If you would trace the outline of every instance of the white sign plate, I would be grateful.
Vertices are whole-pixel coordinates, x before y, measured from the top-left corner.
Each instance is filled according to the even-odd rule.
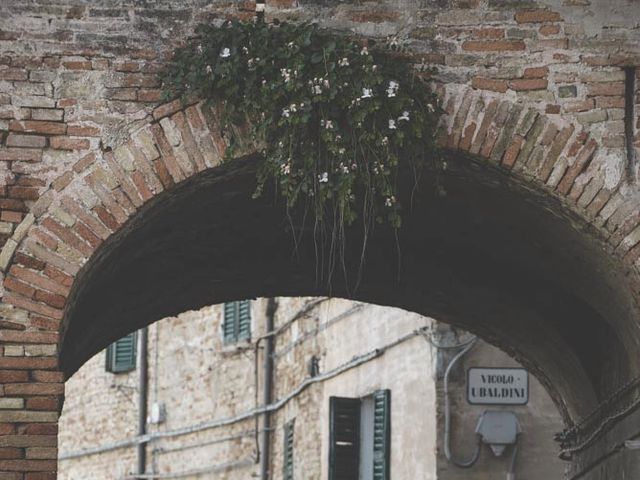
[[[528,372],[524,369],[516,368],[469,368],[467,374],[467,399],[470,404],[479,405],[524,405],[528,404],[529,390]]]

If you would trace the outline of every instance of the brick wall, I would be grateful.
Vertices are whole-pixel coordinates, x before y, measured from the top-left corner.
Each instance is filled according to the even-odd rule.
[[[273,414],[271,466],[274,478],[279,478],[282,470],[283,425],[295,418],[295,479],[327,479],[329,396],[363,397],[378,389],[392,389],[392,470],[394,478],[454,479],[462,477],[483,480],[501,475],[509,459],[494,459],[486,448],[479,466],[469,471],[452,468],[441,455],[442,414],[441,381],[434,362],[439,355],[422,336],[414,336],[379,357],[321,383],[312,385]],[[151,432],[166,432],[235,416],[253,409],[255,394],[253,344],[264,331],[266,299],[252,301],[253,342],[235,346],[223,345],[221,331],[222,307],[213,307],[157,322],[149,330],[149,407],[157,401],[166,407],[166,423],[148,426]],[[274,402],[280,401],[309,377],[308,364],[312,356],[318,357],[321,374],[349,363],[353,359],[388,344],[421,327],[433,325],[430,320],[401,310],[337,300],[322,301],[289,326],[289,321],[314,299],[279,298],[275,328],[288,325],[276,338]],[[135,447],[130,445],[107,452],[65,459],[69,453],[135,438],[137,407],[137,372],[114,374],[105,372],[103,352],[90,361],[67,382],[67,401],[60,422],[60,479],[73,480],[90,477],[107,480],[124,478],[135,469]],[[230,425],[152,441],[149,445],[148,469],[156,473],[175,473],[219,465],[235,464],[223,471],[205,473],[201,478],[244,479],[260,471],[254,462],[242,463],[255,454],[254,421],[250,419]],[[530,405],[515,408],[525,432],[518,464],[519,478],[560,478],[563,466],[556,458],[552,434],[561,428],[562,421],[546,393],[533,378]],[[468,406],[465,400],[464,372],[468,366],[510,366],[518,364],[496,349],[484,343],[469,354],[465,367],[452,379],[454,451],[466,451],[476,419],[483,408]]]
[[[181,112],[175,103],[159,107],[157,73],[173,48],[187,37],[197,23],[252,17],[252,2],[171,1],[141,2],[58,0],[51,2],[4,2],[0,7],[0,204],[1,336],[4,407],[0,412],[9,459],[0,461],[0,471],[54,471],[50,451],[24,451],[39,442],[53,448],[54,425],[63,392],[62,375],[56,372],[60,325],[75,276],[100,245],[123,225],[144,203],[188,177],[218,164],[223,142],[216,132],[215,116],[194,107]],[[342,3],[269,3],[268,18],[315,19],[324,25],[376,37],[396,36],[423,65],[436,68],[432,78],[449,114],[443,126],[443,141],[450,150],[470,152],[496,164],[535,189],[542,189],[591,226],[589,234],[604,241],[618,278],[622,278],[631,303],[636,306],[640,260],[640,212],[637,180],[629,174],[624,144],[622,67],[639,65],[638,4],[624,0],[609,1],[605,9],[595,2],[414,1],[399,2]],[[620,338],[631,347],[637,346],[634,321],[619,328]],[[28,438],[33,431],[43,433],[43,438]],[[9,476],[22,480],[21,472]]]

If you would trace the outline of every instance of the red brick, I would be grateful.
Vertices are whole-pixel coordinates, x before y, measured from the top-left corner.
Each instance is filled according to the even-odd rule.
[[[12,161],[35,162],[40,162],[42,159],[42,150],[36,149],[8,148],[4,149],[0,148],[0,161]]]
[[[50,138],[51,148],[55,149],[64,150],[85,150],[89,148],[90,144],[89,140],[85,139],[75,138],[64,136],[56,136]]]
[[[585,100],[579,101],[569,102],[564,105],[565,112],[575,113],[576,112],[583,112],[591,110],[595,107],[594,99],[590,98]]]
[[[89,256],[93,253],[93,249],[68,228],[58,223],[49,216],[42,221],[42,226],[54,234],[59,238],[67,245],[74,248],[83,254]]]
[[[544,78],[548,76],[549,71],[548,67],[529,67],[531,68],[526,68],[524,71],[523,77],[526,78]]]
[[[31,373],[32,380],[43,383],[61,383],[65,381],[64,372],[48,371],[42,371],[36,370]]]
[[[13,383],[5,385],[5,393],[8,395],[62,395],[64,392],[64,383]]]
[[[24,370],[0,370],[0,383],[8,384],[9,383],[23,383],[29,381],[29,373]]]
[[[57,475],[56,473],[48,472],[28,472],[30,473],[26,473],[24,480],[55,480],[57,479]]]
[[[494,79],[489,78],[475,77],[472,81],[473,88],[484,90],[488,90],[503,93],[507,92],[508,85],[506,80]]]
[[[153,115],[154,119],[159,120],[162,118],[172,114],[178,111],[182,108],[182,102],[179,100],[174,100],[174,101],[164,104],[160,106],[153,110]]]
[[[89,153],[74,164],[73,169],[76,173],[79,173],[83,171],[87,168],[94,163],[96,158],[94,153]]]
[[[544,9],[538,9],[534,10],[521,10],[515,13],[515,19],[517,23],[534,23],[557,22],[561,21],[562,19],[559,13]]]
[[[514,79],[509,81],[508,84],[510,88],[516,91],[542,90],[546,89],[548,85],[548,81],[546,79],[536,78],[530,79]]]
[[[95,137],[100,136],[100,129],[96,127],[80,126],[75,126],[69,125],[67,133],[71,136]]]
[[[34,238],[39,243],[43,245],[53,251],[57,250],[58,242],[55,238],[44,231],[40,227],[34,228],[30,230],[28,236]]]
[[[23,458],[23,450],[19,448],[11,447],[0,447],[0,459],[18,459]]]
[[[37,200],[39,197],[38,188],[23,187],[15,186],[13,187],[9,187],[8,192],[9,196],[14,199],[31,200]]]
[[[125,87],[142,87],[151,88],[158,87],[160,83],[159,77],[155,75],[134,73],[132,74],[126,74],[121,84]]]
[[[159,89],[140,89],[137,93],[137,100],[144,102],[159,102],[162,97],[162,91]]]
[[[9,123],[9,129],[17,132],[38,133],[48,135],[61,135],[65,134],[67,129],[66,124],[57,122],[45,121],[36,121],[30,120],[20,121],[14,120]]]
[[[0,357],[0,369],[10,369],[31,370],[35,369],[52,370],[57,368],[57,359],[50,357]]]
[[[28,297],[32,299],[35,292],[34,288],[12,277],[7,277],[4,282],[4,285],[6,289],[19,293]],[[2,333],[0,331],[0,336]]]
[[[0,80],[15,81],[24,81],[28,80],[28,73],[26,70],[15,68],[5,68],[0,70]]]
[[[34,424],[28,424],[20,428],[20,433],[27,435],[34,435],[41,436],[39,440],[47,440],[47,436],[52,436],[57,441],[55,442],[40,441],[38,445],[32,445],[34,446],[53,446],[57,445],[58,425],[53,423],[38,423]]]
[[[624,91],[625,89],[624,82],[599,82],[597,83],[588,83],[587,86],[588,96],[624,96]]]
[[[354,22],[361,23],[372,23],[395,22],[399,17],[399,12],[394,10],[384,10],[368,8],[364,10],[353,11],[348,14],[349,19]],[[291,0],[281,0],[286,5],[285,8],[288,8],[295,3]],[[280,1],[278,0],[271,0],[274,1]]]
[[[117,221],[114,216],[103,207],[101,206],[96,206],[93,210],[104,225],[112,231],[117,231],[120,225]]]
[[[525,43],[521,40],[499,40],[497,41],[465,41],[462,45],[462,49],[468,51],[518,51],[525,50]]]
[[[140,171],[136,171],[130,176],[137,189],[141,197],[145,202],[153,198],[153,192],[151,191],[144,178],[144,175]]]
[[[16,294],[12,292],[7,292],[4,297],[5,302],[28,311],[58,320],[62,319],[63,315],[62,310],[54,308],[50,306],[35,302],[21,295]]]
[[[26,404],[26,409],[28,410],[51,411],[55,411],[59,409],[60,403],[59,399],[56,397],[42,397],[40,398],[28,398]]]
[[[0,215],[0,220],[13,223],[19,223],[22,221],[23,217],[24,216],[22,212],[17,212],[5,210]]]
[[[46,317],[36,316],[38,315],[31,315],[31,326],[39,330],[46,331],[57,331],[60,325],[60,321],[51,319]]]
[[[62,62],[63,67],[70,70],[91,70],[92,68],[92,63],[89,61],[68,61],[66,62]]]
[[[0,423],[0,435],[10,435],[15,433],[15,425],[13,424],[4,423]]]
[[[98,248],[102,242],[102,239],[97,236],[93,231],[82,222],[79,221],[74,225],[73,230],[79,235],[94,249]]]
[[[141,64],[137,62],[128,62],[124,61],[126,62],[117,62],[114,66],[115,71],[124,72],[136,72],[140,71]]]
[[[544,36],[548,36],[555,35],[560,33],[560,26],[558,25],[542,25],[539,30],[540,34]]]
[[[53,307],[62,309],[65,305],[66,299],[64,296],[51,293],[40,290],[35,291],[35,300],[45,303]]]
[[[57,465],[57,460],[0,460],[0,471],[33,472],[55,472]],[[51,473],[49,477],[36,476],[32,473],[26,473],[25,480],[55,480],[55,473]]]
[[[14,264],[18,264],[36,270],[43,270],[47,263],[24,254],[21,252],[17,252],[14,257]]]
[[[14,199],[6,198],[0,198],[0,209],[5,209],[24,212],[28,211],[28,210],[23,200]]]
[[[601,97],[595,97],[595,106],[598,108],[621,108],[619,109],[625,108],[625,100],[624,96],[603,96]]]
[[[8,135],[6,143],[9,147],[39,148],[43,148],[47,145],[46,137],[35,135],[27,135],[17,134],[12,132]]]
[[[44,270],[44,274],[50,278],[63,285],[69,288],[73,283],[74,278],[58,269],[48,264]]]
[[[53,344],[58,342],[58,333],[54,332],[46,333],[48,332],[20,331],[0,331],[0,341],[25,344]]]
[[[13,330],[26,330],[26,326],[21,324],[8,321],[4,320],[0,320],[0,329]]]
[[[559,114],[561,110],[561,109],[560,105],[554,104],[547,104],[545,108],[545,113],[550,114]]]

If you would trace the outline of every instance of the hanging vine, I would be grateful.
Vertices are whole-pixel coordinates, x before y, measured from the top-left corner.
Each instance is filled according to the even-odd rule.
[[[267,182],[273,181],[290,209],[303,204],[315,217],[316,231],[330,232],[331,241],[337,245],[344,243],[345,228],[360,218],[366,234],[375,222],[388,224],[395,228],[401,227],[401,208],[398,189],[398,172],[405,167],[416,171],[436,153],[435,134],[440,112],[435,96],[420,77],[409,59],[386,48],[364,43],[309,24],[247,22],[231,21],[220,27],[200,26],[193,41],[176,52],[174,60],[163,76],[166,98],[200,98],[223,107],[223,126],[231,133],[234,125],[246,125],[253,140],[262,147],[263,159],[258,172],[256,196],[261,195]],[[234,158],[236,148],[232,141],[225,157]]]

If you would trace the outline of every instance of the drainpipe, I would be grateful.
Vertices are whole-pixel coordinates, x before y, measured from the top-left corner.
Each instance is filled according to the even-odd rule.
[[[272,401],[273,379],[274,375],[273,366],[274,343],[275,339],[272,335],[265,338],[265,344],[263,362],[263,375],[264,379],[263,394],[263,406],[271,405]],[[270,453],[271,413],[266,411],[263,417],[263,427],[261,435],[262,439],[262,450],[260,458],[260,480],[269,480],[271,476],[269,468]],[[267,306],[266,319],[266,333],[274,331],[275,315],[278,305],[276,299],[269,297]]]
[[[139,330],[138,362],[138,436],[144,436],[147,432],[147,411],[148,389],[148,328],[146,327]],[[137,444],[137,474],[142,475],[146,473],[146,442],[142,442]]]

